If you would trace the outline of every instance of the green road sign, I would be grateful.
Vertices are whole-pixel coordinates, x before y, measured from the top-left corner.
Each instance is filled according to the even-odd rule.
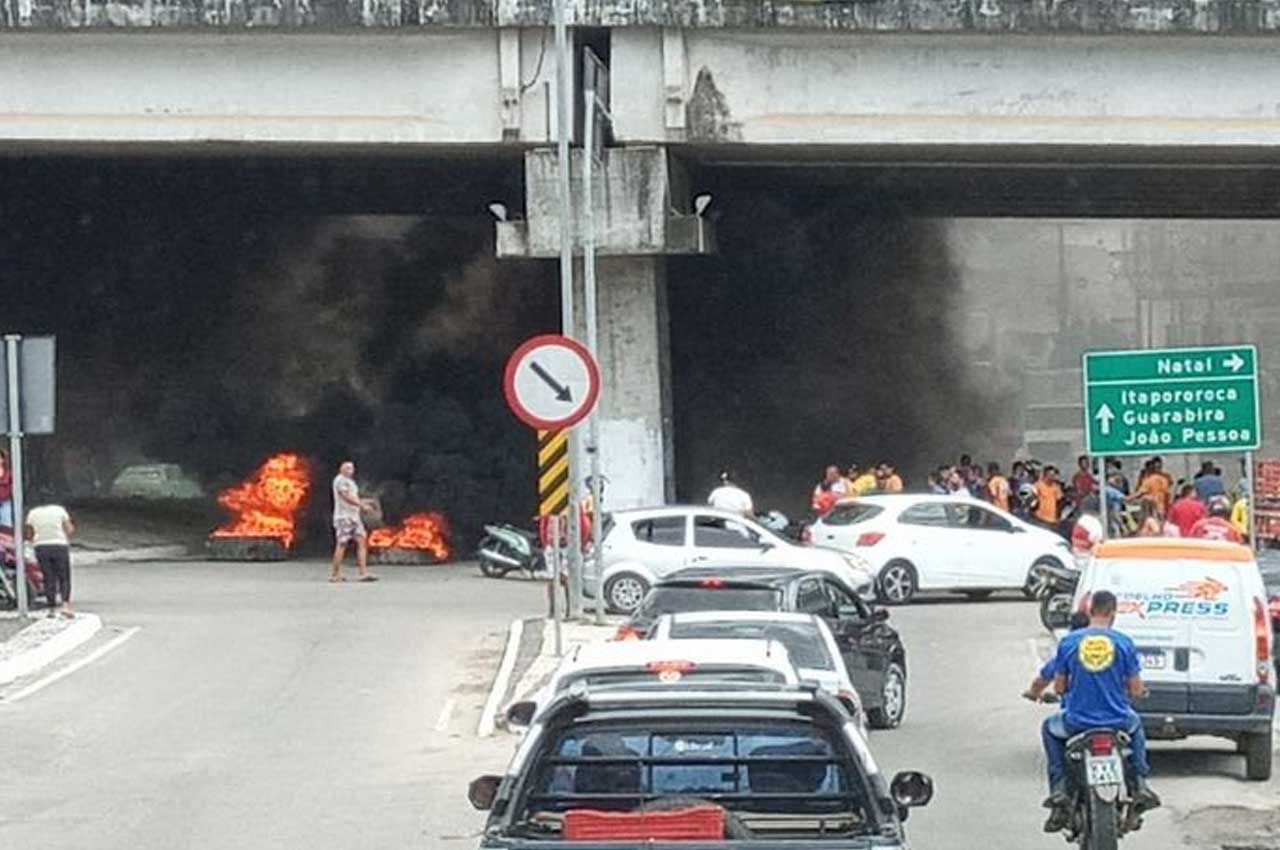
[[[1092,455],[1110,455],[1251,450],[1260,446],[1260,431],[1256,347],[1249,345],[1215,347],[1092,352],[1083,355],[1086,449]]]

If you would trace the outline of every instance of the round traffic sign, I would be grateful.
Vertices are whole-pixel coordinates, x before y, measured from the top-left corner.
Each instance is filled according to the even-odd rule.
[[[590,352],[578,342],[562,335],[548,334],[531,338],[518,347],[507,362],[504,378],[504,391],[509,407],[519,419],[533,428],[551,430],[571,427],[590,414],[598,399],[600,388],[599,368]]]

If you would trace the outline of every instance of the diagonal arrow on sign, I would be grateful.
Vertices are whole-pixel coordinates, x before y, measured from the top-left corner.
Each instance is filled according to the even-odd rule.
[[[570,388],[556,380],[552,375],[537,362],[533,361],[531,364],[531,370],[539,377],[555,392],[557,400],[563,402],[572,402],[572,393]]]
[[[1098,420],[1101,434],[1106,435],[1110,435],[1111,424],[1115,416],[1113,411],[1105,401],[1095,414],[1094,418]]]

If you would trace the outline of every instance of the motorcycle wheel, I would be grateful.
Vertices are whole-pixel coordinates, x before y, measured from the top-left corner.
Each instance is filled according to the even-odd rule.
[[[1091,791],[1088,796],[1087,828],[1083,837],[1084,841],[1081,845],[1082,850],[1116,850],[1118,843],[1118,817],[1116,803],[1102,800]]]
[[[506,571],[505,566],[481,557],[478,562],[481,573],[486,577],[491,578],[504,578]]]
[[[1056,604],[1054,603],[1065,598],[1068,611],[1070,607],[1071,598],[1063,594],[1052,593],[1042,597],[1039,604],[1039,612],[1041,621],[1044,628],[1049,631],[1053,630],[1049,617],[1050,612],[1056,607],[1061,607],[1061,603]]]

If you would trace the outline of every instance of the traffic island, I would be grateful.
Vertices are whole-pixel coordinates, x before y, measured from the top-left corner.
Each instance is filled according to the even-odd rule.
[[[12,631],[16,624],[25,624],[0,644],[0,686],[30,675],[79,647],[95,635],[103,627],[100,618],[93,614],[78,613],[72,618],[45,618],[42,611],[40,616],[25,621],[12,612],[1,615],[5,621],[6,631]]]

